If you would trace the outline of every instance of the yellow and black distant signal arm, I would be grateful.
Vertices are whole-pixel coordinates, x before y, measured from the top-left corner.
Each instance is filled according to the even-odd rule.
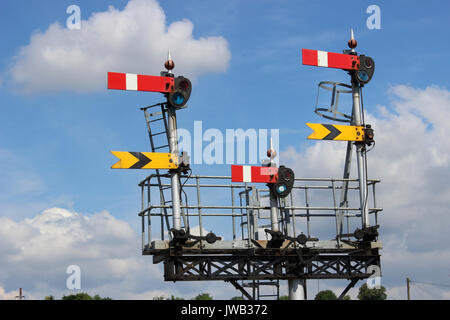
[[[110,168],[117,169],[178,169],[178,157],[171,153],[138,152],[120,151],[112,151],[110,152],[120,160]]]
[[[307,139],[325,140],[342,141],[365,141],[365,131],[363,126],[352,126],[344,125],[326,124],[310,123],[306,123],[314,132]]]

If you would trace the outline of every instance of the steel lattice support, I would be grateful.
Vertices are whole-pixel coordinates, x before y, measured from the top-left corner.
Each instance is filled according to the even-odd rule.
[[[359,254],[328,254],[324,253],[304,254],[299,250],[294,254],[279,254],[203,255],[168,255],[164,260],[164,276],[166,281],[186,281],[219,280],[231,281],[236,280],[267,280],[312,279],[362,279],[371,276],[365,271],[369,265],[380,265],[380,257],[377,249],[372,249]]]

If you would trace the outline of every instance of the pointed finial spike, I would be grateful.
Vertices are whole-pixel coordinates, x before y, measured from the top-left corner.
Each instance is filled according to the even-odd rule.
[[[168,56],[167,60],[164,65],[166,69],[167,69],[169,74],[173,73],[172,72],[171,70],[173,69],[175,65],[173,59],[172,61],[171,55],[170,48],[168,51]]]
[[[267,155],[270,159],[271,160],[275,158],[276,156],[276,152],[273,148],[272,137],[270,139],[270,147],[268,151],[267,149]]]
[[[354,33],[352,27],[351,29],[351,38],[348,42],[349,49],[350,47],[354,53],[354,50],[357,46],[357,42],[354,37]]]

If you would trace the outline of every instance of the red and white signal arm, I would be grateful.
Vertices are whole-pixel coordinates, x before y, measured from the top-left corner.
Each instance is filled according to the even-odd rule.
[[[165,93],[174,91],[174,78],[170,77],[166,77],[146,75],[141,75],[128,73],[124,73],[108,72],[108,89],[136,91],[158,92]]]
[[[317,66],[322,67],[335,68],[349,70],[358,70],[360,64],[360,60],[359,56],[355,55],[335,53],[317,50],[306,49],[302,49],[302,63],[305,65]]]
[[[231,165],[231,172],[232,182],[263,183],[273,183],[277,182],[278,176],[278,168],[274,167],[267,167],[239,165]]]

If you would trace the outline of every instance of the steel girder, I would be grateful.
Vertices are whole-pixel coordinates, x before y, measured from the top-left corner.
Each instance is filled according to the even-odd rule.
[[[294,254],[284,255],[280,254],[258,255],[254,254],[230,255],[191,255],[171,254],[160,260],[164,262],[164,276],[166,281],[186,281],[219,280],[229,281],[234,280],[266,280],[309,279],[359,279],[368,278],[367,268],[371,265],[380,266],[380,257],[378,249],[370,249],[363,252],[345,253],[334,254],[317,252],[313,254],[303,254],[300,249]]]

